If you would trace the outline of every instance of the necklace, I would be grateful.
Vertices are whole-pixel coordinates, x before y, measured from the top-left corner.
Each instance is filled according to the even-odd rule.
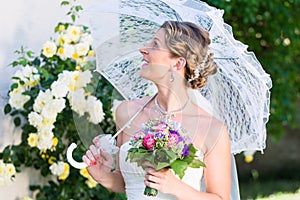
[[[174,116],[174,118],[176,114],[179,113],[183,112],[187,105],[190,100],[189,98],[184,105],[183,106],[183,107],[176,110],[171,111],[167,111],[161,108],[162,107],[158,104],[157,95],[154,100],[155,105],[160,113],[163,115],[170,116]]]

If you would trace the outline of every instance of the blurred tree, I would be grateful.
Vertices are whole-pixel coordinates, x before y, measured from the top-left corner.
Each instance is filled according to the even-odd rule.
[[[273,87],[271,91],[271,109],[270,121],[268,124],[268,133],[275,139],[279,139],[281,135],[285,132],[285,127],[288,126],[292,128],[300,127],[296,122],[299,118],[300,82],[300,20],[300,0],[274,0],[270,1],[248,0],[205,0],[208,4],[224,10],[224,18],[225,22],[232,26],[234,35],[236,39],[241,41],[249,46],[248,50],[254,52],[264,68],[266,72],[270,74],[273,82]]]

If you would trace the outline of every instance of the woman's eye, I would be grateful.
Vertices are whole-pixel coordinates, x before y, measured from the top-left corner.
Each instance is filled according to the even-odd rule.
[[[153,47],[158,47],[158,44],[155,40],[153,43]]]

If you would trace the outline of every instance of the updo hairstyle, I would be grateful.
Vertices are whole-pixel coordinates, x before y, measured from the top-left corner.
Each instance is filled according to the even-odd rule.
[[[209,33],[204,29],[191,22],[165,21],[161,27],[166,31],[165,41],[167,46],[174,57],[182,57],[186,59],[185,78],[192,89],[202,88],[206,83],[208,76],[217,73],[217,67],[216,63],[212,59],[213,54],[209,53],[207,57],[206,62],[203,64],[202,63],[204,60],[208,52],[210,41],[209,37]],[[193,78],[195,75],[195,70],[201,65],[202,66],[199,72],[199,76],[197,78]]]

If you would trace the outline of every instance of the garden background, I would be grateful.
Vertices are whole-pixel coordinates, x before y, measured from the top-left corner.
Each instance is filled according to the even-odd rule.
[[[225,21],[233,27],[235,38],[249,45],[249,50],[254,51],[258,59],[262,64],[264,68],[271,76],[273,82],[270,120],[268,124],[268,134],[267,147],[264,154],[256,153],[252,162],[246,163],[243,155],[237,155],[237,164],[240,180],[240,187],[243,199],[253,199],[265,197],[271,199],[270,195],[275,194],[274,198],[285,199],[283,193],[289,193],[289,199],[300,198],[298,190],[300,186],[300,156],[299,152],[300,140],[300,117],[299,113],[300,83],[300,38],[300,20],[300,2],[296,0],[275,0],[271,1],[243,0],[228,1],[222,0],[209,0],[208,3],[225,10]],[[10,0],[2,3],[2,10],[0,14],[0,96],[0,123],[1,131],[0,150],[10,143],[16,144],[20,141],[21,129],[14,126],[13,118],[8,115],[4,115],[4,108],[8,101],[7,93],[11,84],[11,78],[18,68],[13,68],[8,65],[18,58],[14,51],[24,46],[35,52],[39,53],[43,45],[53,34],[54,27],[60,22],[70,22],[70,16],[65,15],[69,11],[69,7],[60,6],[60,0],[29,0],[25,1],[19,0]],[[6,186],[0,186],[1,199],[21,199],[25,196],[33,195],[28,189],[28,184],[46,182],[39,178],[39,173],[31,169],[25,169],[21,173],[17,173],[14,182]],[[90,5],[94,0],[79,0],[75,2],[84,8]],[[86,25],[86,20],[83,15],[75,23]],[[104,2],[109,0],[99,0]]]

